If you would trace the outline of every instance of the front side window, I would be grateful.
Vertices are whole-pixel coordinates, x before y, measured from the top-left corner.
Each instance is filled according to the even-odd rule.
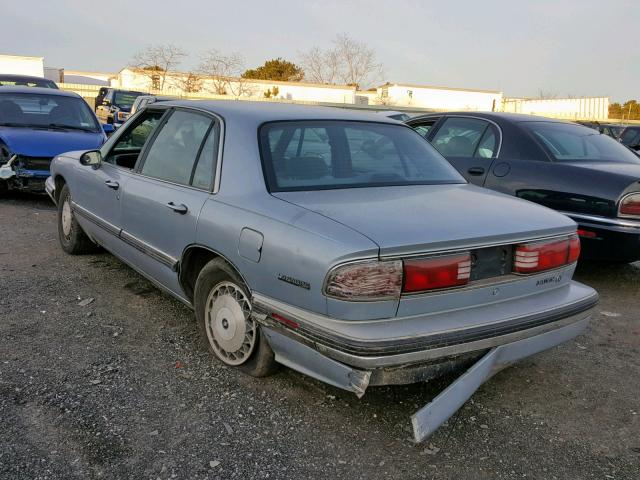
[[[178,110],[173,112],[163,125],[149,148],[140,171],[143,175],[184,185],[190,185],[195,164],[203,142],[213,125],[213,120],[209,117],[199,114]]]
[[[576,125],[553,122],[522,122],[523,127],[531,133],[551,154],[558,161],[613,161],[629,163],[640,163],[638,157],[618,142],[610,137],[588,128]]]
[[[140,154],[145,144],[163,115],[165,111],[146,111],[133,122],[127,124],[121,134],[112,136],[105,144],[101,150],[103,154],[104,161],[126,168],[132,169],[135,165]]]
[[[80,98],[71,96],[40,94],[18,93],[0,93],[0,125],[8,126],[34,128],[55,128],[96,132],[100,131],[100,127],[86,102]]]
[[[369,122],[335,121],[289,121],[264,124],[260,130],[260,146],[267,185],[270,191],[291,191],[400,185],[466,183],[456,170],[426,142],[410,128],[398,125]]]
[[[439,152],[446,157],[474,157],[477,148],[485,132],[489,126],[489,122],[479,119],[460,117],[448,117],[436,133],[432,143]]]
[[[200,152],[194,172],[193,176],[192,185],[197,188],[208,190],[212,190],[217,161],[218,129],[212,128]]]

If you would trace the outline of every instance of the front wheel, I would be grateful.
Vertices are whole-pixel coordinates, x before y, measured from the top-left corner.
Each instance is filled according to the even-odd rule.
[[[208,262],[197,277],[194,297],[195,309],[199,329],[211,352],[224,364],[235,367],[252,376],[259,377],[267,376],[274,372],[277,368],[273,352],[259,326],[251,315],[251,306],[249,294],[244,284],[235,271],[223,260],[219,258]]]
[[[75,218],[71,204],[71,195],[68,186],[64,185],[61,191],[58,201],[58,206],[57,219],[59,239],[62,249],[67,253],[74,255],[89,253],[95,252],[98,248],[88,237],[84,232]]]

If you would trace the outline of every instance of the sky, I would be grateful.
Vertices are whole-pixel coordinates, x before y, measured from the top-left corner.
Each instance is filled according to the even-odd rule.
[[[148,45],[172,43],[190,53],[181,68],[187,70],[197,64],[203,52],[212,48],[226,53],[241,52],[248,67],[258,66],[268,59],[279,57],[296,62],[302,52],[314,46],[328,47],[336,34],[343,33],[370,45],[384,69],[383,81],[495,90],[503,91],[506,96],[538,96],[541,91],[558,96],[610,96],[613,102],[640,97],[640,0],[439,0],[370,0],[366,1],[346,0],[238,0],[234,1],[196,0],[163,1],[137,0],[39,0],[25,3],[13,0],[0,0],[2,27],[0,54],[45,56],[45,66],[77,70],[116,72],[128,64],[135,53]]]

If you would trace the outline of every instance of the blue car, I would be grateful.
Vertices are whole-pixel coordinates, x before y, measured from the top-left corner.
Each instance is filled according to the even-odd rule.
[[[100,125],[97,118],[83,99],[77,94],[48,88],[26,87],[7,87],[0,88],[0,192],[10,190],[19,190],[35,192],[43,192],[45,179],[50,175],[49,170],[52,158],[67,151],[92,149],[100,147],[106,139],[105,131]],[[105,129],[114,129],[111,125]]]

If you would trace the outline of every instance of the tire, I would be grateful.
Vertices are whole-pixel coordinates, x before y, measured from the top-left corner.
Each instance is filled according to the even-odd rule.
[[[250,316],[251,308],[249,292],[239,275],[220,257],[207,263],[200,272],[196,281],[194,296],[194,303],[197,322],[203,340],[216,358],[224,364],[236,368],[249,375],[256,377],[264,377],[276,372],[278,367],[273,352],[260,327]]]
[[[76,255],[96,252],[99,247],[90,240],[76,220],[71,207],[71,195],[68,186],[64,185],[58,199],[58,207],[57,216],[58,234],[61,247],[67,254]]]

